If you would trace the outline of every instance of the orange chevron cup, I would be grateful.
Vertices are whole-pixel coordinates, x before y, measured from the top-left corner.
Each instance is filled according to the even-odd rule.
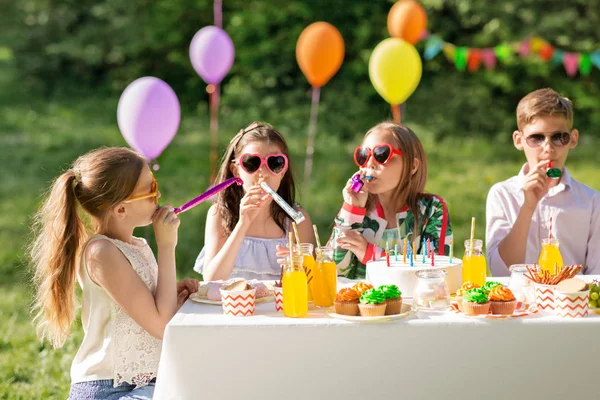
[[[580,318],[588,316],[589,304],[589,285],[587,290],[571,293],[562,292],[558,290],[554,290],[555,299],[554,306],[555,313],[562,318]]]
[[[540,311],[550,312],[554,312],[555,297],[554,291],[555,285],[546,285],[542,284],[534,283],[535,297],[536,303]]]
[[[278,311],[278,312],[283,310],[283,288],[281,287],[274,286],[273,290],[275,299],[275,303],[276,311]]]
[[[254,288],[247,290],[220,290],[221,293],[222,307],[224,315],[241,316],[250,316],[254,315],[255,309],[255,301],[256,289]]]

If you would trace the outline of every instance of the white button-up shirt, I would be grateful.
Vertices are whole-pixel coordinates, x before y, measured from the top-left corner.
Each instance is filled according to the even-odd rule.
[[[538,261],[541,250],[541,240],[549,236],[550,218],[552,216],[552,237],[558,239],[560,251],[565,265],[579,264],[583,265],[585,274],[600,274],[600,193],[572,178],[565,166],[563,175],[559,184],[549,189],[548,193],[540,200],[532,217],[527,241],[525,262],[530,264]],[[486,237],[487,261],[493,276],[505,276],[510,274],[508,267],[499,255],[498,248],[500,242],[508,235],[514,224],[524,200],[523,188],[525,164],[518,175],[492,186],[488,194],[486,206]]]

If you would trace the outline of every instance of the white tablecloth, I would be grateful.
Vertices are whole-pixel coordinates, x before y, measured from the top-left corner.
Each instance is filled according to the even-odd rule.
[[[564,320],[552,315],[539,314],[535,316],[501,320],[482,319],[457,315],[420,313],[415,317],[387,323],[362,324],[329,318],[323,310],[311,309],[307,318],[292,319],[275,312],[274,303],[257,304],[255,316],[249,317],[232,317],[222,315],[220,306],[205,305],[188,301],[168,324],[165,333],[154,399],[305,399],[371,399],[383,396],[395,399],[600,399],[596,381],[600,378],[600,314],[576,320]]]

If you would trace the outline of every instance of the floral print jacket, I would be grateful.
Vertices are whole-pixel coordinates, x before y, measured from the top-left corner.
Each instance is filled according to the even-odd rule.
[[[383,210],[379,203],[370,211],[345,203],[335,219],[335,225],[331,243],[334,245],[334,259],[337,265],[338,275],[353,279],[365,278],[367,261],[381,257],[386,249],[377,246],[382,237],[387,225]],[[422,254],[423,240],[429,239],[431,244],[439,255],[448,255],[452,238],[452,232],[449,214],[444,200],[440,197],[435,195],[425,194],[420,197],[418,201],[420,212],[419,219],[418,232],[414,232],[414,216],[405,205],[397,215],[397,221],[401,242],[406,238],[412,242],[416,241],[417,254]],[[337,246],[337,238],[340,233],[351,229],[360,231],[368,242],[367,250],[363,259],[359,260],[354,253]],[[398,243],[400,254],[403,243]],[[396,243],[391,243],[389,247],[393,248]]]

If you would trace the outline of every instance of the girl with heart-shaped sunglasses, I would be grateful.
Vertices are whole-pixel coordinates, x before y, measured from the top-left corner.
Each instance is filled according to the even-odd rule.
[[[288,231],[292,229],[290,219],[280,206],[259,186],[264,181],[288,203],[304,215],[305,221],[298,226],[301,242],[314,243],[314,236],[310,219],[306,212],[295,204],[295,181],[290,167],[288,147],[282,135],[273,127],[267,123],[254,122],[234,136],[227,147],[215,184],[238,176],[245,183],[241,186],[232,185],[217,195],[215,204],[209,209],[206,225],[205,244],[195,263],[194,269],[203,275],[205,280],[229,279],[239,277],[249,279],[278,280],[280,276],[280,265],[278,261],[278,250],[280,256],[286,247]]]
[[[438,254],[443,255],[449,253],[449,244],[452,238],[449,214],[443,199],[438,196],[425,193],[425,186],[427,178],[427,163],[423,146],[414,132],[407,127],[386,121],[370,129],[353,155],[354,161],[359,168],[343,190],[344,204],[335,220],[334,234],[332,240],[335,246],[335,260],[342,260],[336,264],[341,274],[353,279],[365,277],[366,271],[365,265],[368,261],[382,257],[387,247],[403,249],[404,238],[414,243],[417,251],[421,255],[423,239],[428,239]]]

